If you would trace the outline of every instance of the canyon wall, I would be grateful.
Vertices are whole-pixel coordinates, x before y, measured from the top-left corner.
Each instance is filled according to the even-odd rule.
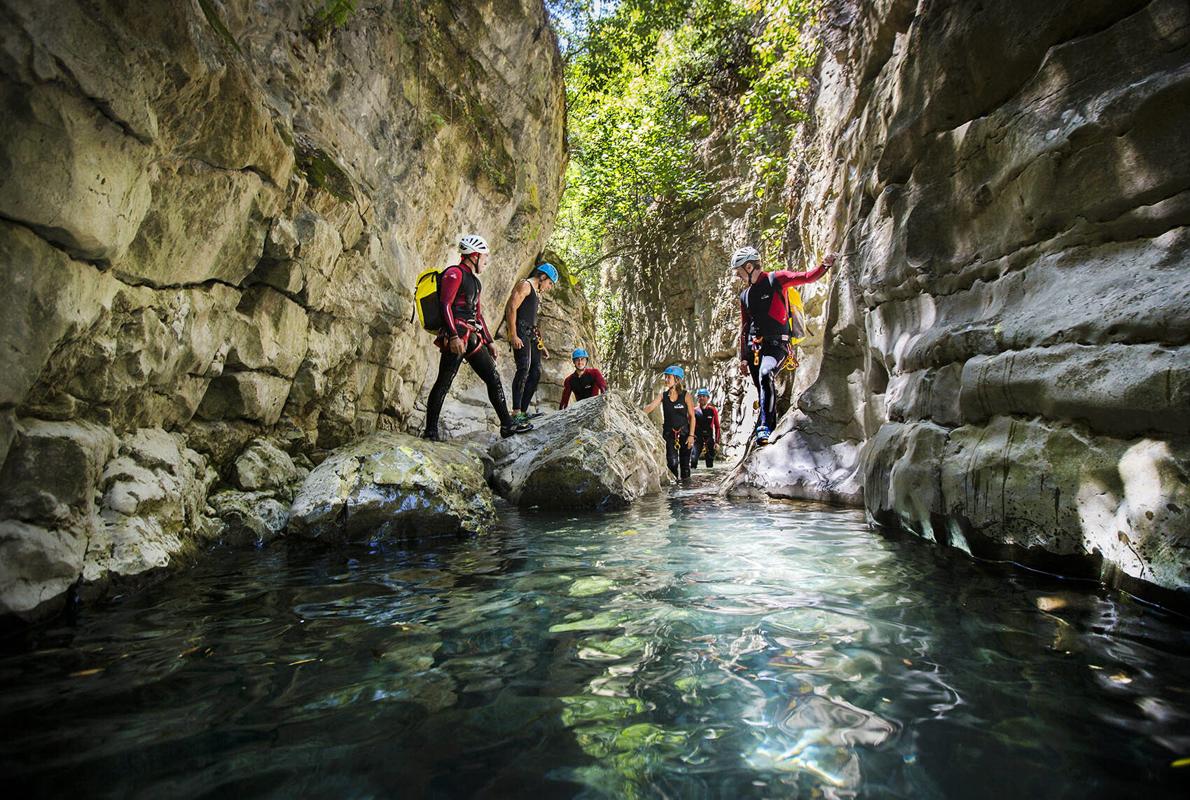
[[[529,271],[552,228],[566,155],[561,61],[541,0],[497,0],[467,4],[362,0],[345,20],[325,17],[322,2],[211,0],[55,3],[3,0],[0,6],[0,304],[0,612],[30,615],[57,605],[70,587],[100,588],[111,575],[134,575],[172,562],[221,536],[219,489],[263,492],[275,475],[299,476],[324,451],[376,429],[417,430],[438,360],[429,336],[411,322],[413,281],[420,271],[452,262],[461,232],[487,236],[494,256],[483,277],[487,315],[494,325],[514,280]],[[465,433],[495,420],[466,368],[443,417],[446,430]],[[564,350],[583,334],[554,325],[555,349]]]
[[[1104,0],[1034,4],[1010,0],[951,3],[922,0],[830,4],[828,10],[813,127],[803,140],[798,234],[807,247],[848,253],[833,280],[821,323],[826,329],[821,366],[778,430],[778,442],[752,456],[733,479],[737,491],[862,501],[873,521],[981,555],[1047,562],[1050,555],[1067,556],[1056,568],[1130,586],[1190,589],[1190,136],[1190,7],[1176,0]]]

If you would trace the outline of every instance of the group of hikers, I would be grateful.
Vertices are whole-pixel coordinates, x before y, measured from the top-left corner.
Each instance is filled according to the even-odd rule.
[[[540,378],[542,357],[549,357],[537,325],[541,299],[559,280],[557,268],[547,262],[536,266],[528,277],[516,284],[506,305],[504,319],[516,366],[512,384],[513,395],[511,412],[496,367],[498,352],[494,338],[483,315],[480,297],[483,288],[479,276],[488,263],[490,249],[481,235],[464,235],[459,242],[460,261],[439,272],[431,269],[419,276],[415,302],[423,327],[436,332],[435,344],[441,351],[438,374],[428,397],[423,439],[442,441],[439,422],[443,402],[464,360],[486,385],[489,400],[499,419],[501,437],[532,431],[529,409]],[[588,366],[589,354],[580,347],[572,352],[574,371],[566,378],[560,409],[565,409],[572,397],[580,401],[607,391],[607,383],[600,371]]]
[[[459,262],[441,271],[429,270],[419,276],[416,303],[423,327],[437,333],[435,343],[441,352],[438,375],[429,394],[423,438],[441,442],[439,423],[442,404],[464,360],[486,385],[489,401],[499,417],[501,437],[532,431],[529,409],[540,378],[542,357],[549,358],[537,323],[542,299],[560,279],[555,266],[542,262],[513,287],[503,315],[516,367],[511,412],[496,367],[497,347],[482,313],[480,276],[491,254],[484,238],[474,234],[461,237]],[[754,437],[756,446],[768,444],[776,421],[776,374],[782,369],[797,369],[795,345],[805,334],[800,298],[795,287],[817,281],[835,264],[835,256],[828,256],[814,269],[804,272],[763,270],[760,254],[753,246],[734,251],[729,267],[745,287],[741,292],[738,349],[740,374],[749,375],[758,391],[758,417]],[[642,410],[649,414],[661,406],[667,465],[674,476],[685,480],[701,457],[710,468],[722,439],[719,417],[707,388],[697,389],[691,402],[683,368],[672,364],[661,373],[665,388]],[[590,354],[579,347],[571,353],[574,370],[565,380],[559,409],[566,409],[571,399],[581,400],[607,392],[608,384],[599,370],[589,366]]]

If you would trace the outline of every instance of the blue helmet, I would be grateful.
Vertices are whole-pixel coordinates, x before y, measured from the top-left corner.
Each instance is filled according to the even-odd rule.
[[[672,376],[683,381],[685,376],[683,368],[679,366],[673,365],[668,367],[664,370],[663,374]]]
[[[699,388],[695,393],[696,397],[710,397],[710,393],[708,389],[704,388]]]
[[[559,274],[556,268],[551,263],[544,263],[535,267],[535,271],[543,274],[556,284],[559,280]]]
[[[578,348],[573,351],[572,356],[572,360],[576,360],[580,358],[589,358],[589,354],[584,348]]]

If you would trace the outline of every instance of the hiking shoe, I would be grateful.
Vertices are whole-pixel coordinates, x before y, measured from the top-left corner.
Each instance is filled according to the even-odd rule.
[[[442,442],[446,439],[436,430],[427,430],[422,434],[422,438],[429,441],[438,442]]]
[[[514,424],[514,426],[517,425],[528,423],[530,418],[527,412],[521,412],[512,416],[512,420]]]
[[[761,426],[756,430],[755,443],[758,445],[766,445],[769,441],[771,433],[767,427]]]
[[[514,421],[512,425],[500,427],[500,434],[501,438],[508,438],[514,435],[524,433],[533,430],[533,425],[529,423],[518,423]]]

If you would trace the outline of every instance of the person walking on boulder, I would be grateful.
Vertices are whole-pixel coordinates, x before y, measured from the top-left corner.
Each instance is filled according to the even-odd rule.
[[[738,249],[731,258],[730,267],[747,286],[739,295],[741,316],[739,339],[740,373],[751,377],[758,391],[759,417],[755,435],[756,445],[767,444],[776,421],[776,398],[774,374],[786,361],[790,354],[788,349],[792,326],[801,324],[792,306],[790,292],[794,287],[816,281],[835,263],[835,255],[827,256],[819,266],[806,272],[782,270],[767,272],[762,268],[758,251],[751,246]],[[801,337],[804,332],[795,330],[794,335]]]
[[[717,408],[710,403],[710,391],[705,388],[700,388],[695,393],[697,404],[694,409],[695,425],[694,424],[695,441],[691,456],[691,469],[696,466],[701,455],[705,460],[705,465],[709,468],[713,466],[717,445],[721,445],[721,433],[718,412]]]
[[[575,369],[564,381],[559,410],[567,408],[572,394],[576,400],[581,400],[596,396],[607,391],[609,386],[599,370],[588,367],[589,355],[585,349],[579,348],[572,352],[572,359]]]
[[[558,281],[558,271],[552,264],[544,263],[534,268],[529,277],[519,282],[514,288],[505,307],[505,321],[513,351],[516,368],[512,385],[512,412],[514,421],[518,424],[528,423],[528,412],[530,403],[539,383],[543,353],[548,357],[538,326],[539,299]]]
[[[440,442],[438,426],[442,405],[462,363],[466,361],[486,385],[490,403],[499,417],[501,435],[505,437],[533,429],[531,424],[515,422],[509,413],[503,387],[496,369],[497,353],[481,309],[480,299],[482,285],[478,276],[486,266],[490,251],[485,240],[477,235],[464,235],[459,242],[460,262],[446,268],[441,274],[438,286],[438,298],[443,325],[435,341],[441,352],[438,375],[428,397],[424,438]]]
[[[663,408],[663,423],[662,432],[666,449],[667,465],[675,477],[685,480],[690,477],[690,465],[691,449],[694,442],[694,432],[695,420],[693,404],[684,384],[684,369],[675,365],[665,368],[663,376],[665,387],[656,399],[643,408],[646,413],[652,413],[660,404]]]

